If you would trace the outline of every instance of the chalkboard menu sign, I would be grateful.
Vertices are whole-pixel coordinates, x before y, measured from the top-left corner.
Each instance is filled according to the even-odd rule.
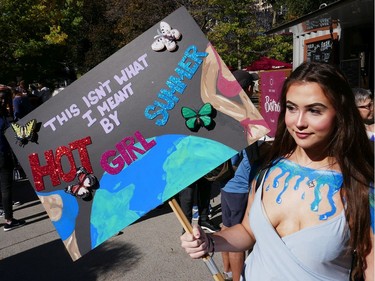
[[[305,41],[305,61],[312,62],[312,61],[319,62],[329,62],[330,57],[332,52],[332,48],[333,40],[330,34],[322,36],[321,36],[306,40]],[[335,38],[335,36],[332,37]]]

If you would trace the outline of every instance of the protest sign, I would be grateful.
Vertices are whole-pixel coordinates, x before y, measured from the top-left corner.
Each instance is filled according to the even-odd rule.
[[[268,133],[268,126],[187,11],[182,7],[171,14],[77,80],[57,95],[37,108],[6,131],[7,138],[72,258],[76,260],[188,186],[246,146]]]

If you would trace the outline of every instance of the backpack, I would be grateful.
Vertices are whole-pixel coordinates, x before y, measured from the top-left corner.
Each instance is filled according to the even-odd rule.
[[[260,167],[260,146],[258,142],[254,142],[254,143],[244,149],[248,158],[251,169],[249,175],[249,184],[254,179]]]
[[[268,152],[271,147],[271,144],[266,142],[262,142],[260,145],[257,141],[256,143],[256,147],[252,147],[253,145],[248,146],[245,151],[246,151],[249,162],[251,166],[251,170],[249,174],[249,191],[251,186],[252,181],[256,178],[256,187],[256,191],[260,185],[265,173],[268,171],[268,167],[262,167],[265,160],[265,156]]]
[[[229,159],[222,164],[217,167],[205,175],[204,178],[208,180],[208,181],[212,181],[225,182],[230,180],[234,175],[234,169],[231,162],[231,159]]]

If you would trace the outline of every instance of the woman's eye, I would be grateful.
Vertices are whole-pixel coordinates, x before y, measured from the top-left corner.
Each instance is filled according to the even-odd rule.
[[[296,111],[296,107],[291,105],[286,105],[286,107],[289,112],[293,112]]]
[[[319,109],[314,108],[310,108],[309,111],[313,114],[320,115],[321,114],[321,110]]]

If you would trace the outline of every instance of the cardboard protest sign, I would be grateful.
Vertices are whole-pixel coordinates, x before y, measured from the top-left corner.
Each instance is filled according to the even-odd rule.
[[[6,131],[6,136],[73,260],[77,259],[176,194],[234,155],[241,149],[269,132],[265,122],[185,8],[180,8],[104,61],[47,102],[43,104]]]
[[[280,103],[279,101],[281,94],[282,87],[286,78],[290,75],[292,69],[282,69],[280,70],[264,71],[260,71],[259,73],[260,107],[260,111],[265,120],[270,128],[270,132],[267,134],[271,137],[274,137],[276,132],[277,124],[278,119],[280,111]]]

